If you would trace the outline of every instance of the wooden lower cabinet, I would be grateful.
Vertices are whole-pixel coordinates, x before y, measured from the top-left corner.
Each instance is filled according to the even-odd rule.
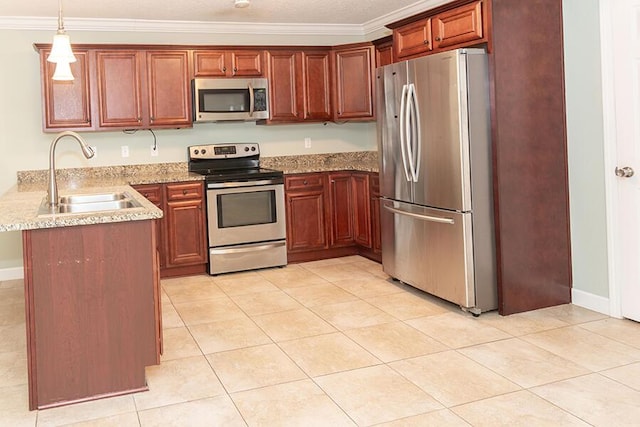
[[[160,296],[154,220],[111,223],[23,231],[29,399],[29,410],[40,409],[146,390],[145,367],[160,363],[161,340],[160,313]]]
[[[377,223],[379,237],[379,222],[373,223],[371,214],[370,185],[371,176],[377,177],[377,173],[342,171],[337,172],[325,172],[285,175],[285,189],[287,224],[287,243],[288,261],[292,263],[359,254],[380,261],[380,255],[372,250],[373,236],[377,234],[373,227]]]
[[[133,186],[133,188],[155,204],[164,211],[164,217],[158,221],[159,234],[158,247],[160,256],[161,276],[168,277],[195,274],[206,272],[206,267],[208,259],[207,246],[207,235],[204,193],[204,186],[201,181],[189,182],[143,185]]]

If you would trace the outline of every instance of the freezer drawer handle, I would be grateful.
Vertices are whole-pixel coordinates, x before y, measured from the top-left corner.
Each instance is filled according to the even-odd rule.
[[[445,218],[429,216],[408,212],[395,208],[385,205],[384,204],[384,208],[394,213],[411,217],[422,220],[441,223],[450,224],[455,224],[454,219],[450,218]]]

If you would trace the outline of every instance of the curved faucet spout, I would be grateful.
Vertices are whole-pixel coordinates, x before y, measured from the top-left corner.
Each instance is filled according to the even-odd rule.
[[[49,161],[49,178],[47,200],[49,206],[54,207],[58,205],[58,195],[56,178],[55,167],[55,149],[58,141],[64,137],[69,136],[75,139],[80,145],[84,156],[88,159],[94,156],[94,151],[84,140],[79,134],[71,131],[64,131],[56,135],[50,146]]]

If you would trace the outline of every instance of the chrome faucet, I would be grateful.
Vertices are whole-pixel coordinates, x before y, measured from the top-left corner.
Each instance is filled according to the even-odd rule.
[[[84,156],[88,159],[93,157],[95,153],[93,149],[89,146],[79,134],[71,131],[64,131],[59,133],[51,143],[49,157],[49,178],[48,187],[47,202],[50,207],[54,207],[58,205],[58,195],[56,178],[55,167],[55,149],[58,141],[66,136],[72,137],[78,141],[82,149]]]

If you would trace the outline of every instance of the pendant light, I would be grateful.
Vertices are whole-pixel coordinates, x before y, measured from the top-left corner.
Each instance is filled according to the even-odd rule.
[[[249,6],[250,4],[250,0],[235,0],[235,2],[234,4],[236,8],[244,8]]]
[[[54,80],[73,80],[73,77],[69,63],[77,61],[72,51],[69,36],[66,34],[63,23],[62,4],[62,0],[59,0],[58,29],[56,35],[54,36],[53,43],[50,54],[47,58],[47,61],[56,63],[56,69],[52,78]]]

